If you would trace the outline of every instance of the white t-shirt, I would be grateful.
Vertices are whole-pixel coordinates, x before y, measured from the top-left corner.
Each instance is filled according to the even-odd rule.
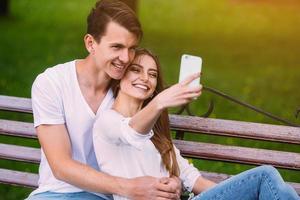
[[[102,171],[115,176],[130,178],[142,176],[166,177],[170,176],[162,162],[161,156],[150,139],[153,135],[153,131],[144,135],[137,132],[128,125],[130,118],[126,118],[114,110],[110,109],[102,112],[99,116],[94,125],[93,132],[94,147],[99,166]],[[175,146],[175,151],[180,171],[180,178],[184,186],[187,190],[191,191],[197,179],[200,175],[199,171],[185,159],[181,156],[179,151]],[[116,195],[113,196],[115,200],[125,200],[127,198]]]
[[[85,100],[81,92],[78,81],[76,72],[75,61],[72,61],[49,68],[38,76],[34,82],[32,88],[32,103],[34,118],[34,126],[36,127],[42,124],[65,124],[68,131],[72,148],[72,158],[82,163],[90,166],[97,170],[99,170],[93,147],[92,132],[92,128],[96,118],[103,110],[111,107],[114,101],[112,92],[110,89],[102,102],[96,114],[94,113]],[[39,169],[39,187],[31,193],[31,195],[47,191],[58,192],[62,193],[77,192],[83,191],[83,190],[74,186],[59,180],[54,177],[45,156],[44,152],[41,150],[41,161]]]

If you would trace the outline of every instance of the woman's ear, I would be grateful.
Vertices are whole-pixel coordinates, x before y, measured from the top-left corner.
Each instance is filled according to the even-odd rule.
[[[94,43],[95,41],[92,35],[88,34],[86,34],[84,38],[85,48],[86,46],[87,51],[91,54],[95,53],[94,52]]]

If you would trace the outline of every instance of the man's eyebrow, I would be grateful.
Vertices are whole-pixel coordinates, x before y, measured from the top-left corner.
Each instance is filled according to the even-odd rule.
[[[123,47],[125,46],[121,43],[117,43],[113,42],[109,44],[112,46],[118,46]]]
[[[135,49],[138,48],[138,45],[133,45],[129,48]]]

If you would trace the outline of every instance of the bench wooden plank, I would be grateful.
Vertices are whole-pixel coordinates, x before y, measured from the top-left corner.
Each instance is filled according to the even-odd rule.
[[[17,145],[3,144],[0,143],[0,158],[12,160],[29,162],[32,163],[39,163],[40,161],[41,153],[40,149],[28,147],[20,146]]]
[[[295,144],[300,144],[300,127],[294,127],[278,125],[263,124],[259,123],[247,122],[228,120],[206,118],[187,116],[170,115],[170,124],[172,129],[185,131],[186,132],[202,133],[216,135],[254,139],[272,141],[276,141]]]
[[[300,170],[300,154],[296,153],[284,152],[269,150],[258,149],[232,146],[213,144],[196,142],[175,140],[174,142],[176,146],[180,149],[183,155],[189,157],[216,160],[250,164],[255,164],[259,165],[268,164],[278,167],[283,168]],[[40,149],[35,148],[4,144],[0,144],[0,158],[37,163],[40,161]]]
[[[187,116],[170,115],[170,123],[172,130],[179,130],[196,133],[201,133],[234,137],[247,138],[261,140],[282,142],[296,144],[300,144],[300,127],[295,127],[276,125],[246,122],[230,120],[214,119],[197,117]],[[5,110],[16,111],[21,112],[32,113],[31,100],[32,99],[16,97],[0,95],[0,110]]]
[[[214,144],[198,142],[186,141],[178,140],[174,140],[174,143],[181,152],[183,156],[195,158],[199,158],[211,160],[218,160],[222,161],[242,163],[247,164],[262,165],[267,164],[275,166],[280,168],[300,170],[300,154],[298,153],[285,152],[279,151],[260,149],[233,146]]]
[[[0,183],[8,184],[26,187],[35,188],[38,186],[38,174],[31,173],[27,172],[16,171],[7,169],[1,169],[0,167]],[[203,177],[218,183],[230,177],[232,176],[230,175],[218,173],[214,173],[210,172],[200,171]],[[295,189],[298,194],[300,194],[300,184],[298,183],[287,183],[289,184]]]
[[[16,97],[10,96],[0,95],[0,110],[14,111],[28,113],[32,113],[31,99],[27,98]]]
[[[38,178],[39,178],[38,174],[31,173],[27,172],[23,172],[6,169],[1,169],[0,167],[0,183],[9,184],[19,186],[34,188],[37,188],[38,184]]]
[[[0,134],[5,135],[17,136],[21,137],[32,138],[37,138],[37,136],[34,127],[33,128],[33,123],[23,122],[8,120],[4,120],[0,119]]]
[[[229,120],[211,119],[196,117],[170,115],[170,121],[172,130],[179,130],[190,131],[196,133],[204,133],[208,134],[228,136],[233,137],[248,138],[260,140],[277,141],[296,144],[300,144],[300,128],[294,127],[290,127],[275,125],[271,125],[256,123],[252,123],[236,121]],[[10,135],[23,137],[36,138],[35,130],[32,123],[21,122],[9,120],[0,120],[0,134]]]

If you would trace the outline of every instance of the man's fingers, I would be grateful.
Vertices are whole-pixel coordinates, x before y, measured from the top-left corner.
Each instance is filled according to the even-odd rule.
[[[159,179],[159,182],[165,184],[167,184],[169,182],[169,178],[165,177],[163,177]]]
[[[161,182],[157,183],[156,187],[158,191],[160,191],[168,193],[175,193],[177,188],[171,187],[169,186],[171,185],[160,183]]]
[[[166,199],[171,200],[169,199],[175,200],[180,199],[180,196],[176,193],[172,193],[160,191],[158,191],[156,195],[156,197],[160,199],[160,198],[162,199]]]
[[[193,81],[194,80],[200,77],[200,73],[197,73],[193,74],[189,76],[179,83],[182,85],[187,85]]]

